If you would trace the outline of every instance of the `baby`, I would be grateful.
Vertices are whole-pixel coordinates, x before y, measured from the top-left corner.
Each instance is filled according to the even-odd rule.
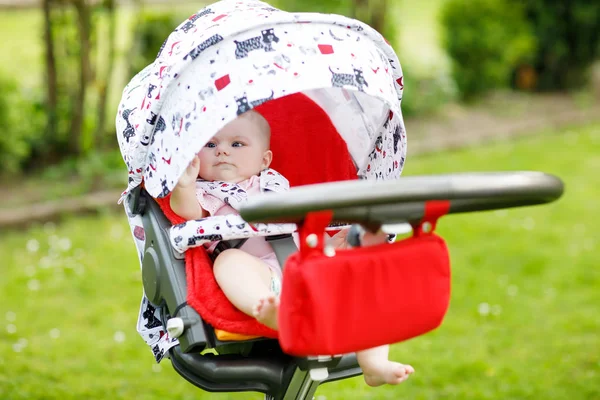
[[[186,220],[200,219],[210,215],[237,214],[237,211],[224,202],[197,188],[196,181],[199,176],[203,180],[235,183],[249,195],[260,193],[259,174],[271,164],[273,155],[270,149],[270,128],[268,122],[256,111],[248,111],[226,125],[215,135],[195,157],[179,180],[171,195],[170,204],[173,211]],[[213,269],[216,281],[232,304],[246,314],[255,318],[261,323],[277,331],[278,297],[281,286],[281,270],[274,252],[264,238],[249,238],[240,249],[228,249],[221,252],[214,261]],[[412,367],[388,360],[389,347],[388,345],[357,352],[358,362],[363,371],[365,382],[372,387],[387,384],[399,384],[415,371]],[[345,247],[348,230],[343,230],[330,239],[330,245]],[[384,242],[387,236],[367,234],[363,240],[364,246]],[[208,248],[209,253],[213,251],[217,243],[212,243]]]

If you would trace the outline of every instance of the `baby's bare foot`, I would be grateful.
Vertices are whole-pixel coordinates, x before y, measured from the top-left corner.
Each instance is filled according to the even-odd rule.
[[[414,369],[412,366],[390,361],[386,361],[386,362],[376,367],[372,367],[368,370],[363,370],[364,375],[364,379],[367,385],[372,386],[379,386],[385,384],[396,385],[406,380],[410,374],[414,373]]]
[[[272,329],[277,330],[278,326],[277,320],[278,316],[279,298],[273,294],[272,294],[258,301],[260,302],[253,308],[253,316],[261,323]]]

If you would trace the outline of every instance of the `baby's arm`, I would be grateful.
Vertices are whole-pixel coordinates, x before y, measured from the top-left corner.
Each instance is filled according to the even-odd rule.
[[[200,219],[206,217],[208,213],[200,206],[196,196],[196,180],[198,175],[200,164],[198,156],[196,156],[189,165],[173,190],[170,200],[171,209],[178,215],[186,220]]]
[[[369,232],[371,231],[366,230],[362,233],[358,239],[361,246],[366,247],[386,243],[387,241],[388,235],[380,230],[374,233]],[[351,247],[347,240],[347,237],[350,231],[350,228],[344,228],[331,237],[326,240],[326,244],[335,248],[342,249]]]

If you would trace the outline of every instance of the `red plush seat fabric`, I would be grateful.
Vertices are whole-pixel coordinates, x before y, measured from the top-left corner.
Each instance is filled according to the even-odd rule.
[[[273,161],[271,167],[284,175],[290,182],[291,186],[346,180],[357,179],[356,169],[345,144],[325,112],[315,103],[304,94],[293,94],[261,105],[255,109],[268,120],[271,127],[271,149],[273,153]],[[235,308],[224,295],[214,278],[211,261],[203,247],[197,247],[187,251],[185,256],[188,291],[188,304],[196,310],[213,327],[233,333],[238,333],[276,338],[278,334]],[[185,222],[170,209],[169,196],[157,200],[166,217],[174,224]]]
[[[271,147],[273,154],[272,168],[278,171],[288,179],[292,187],[310,184],[357,179],[357,171],[349,153],[345,142],[340,136],[328,116],[319,106],[306,96],[302,94],[293,94],[277,100],[264,103],[255,109],[268,120],[272,130]]]

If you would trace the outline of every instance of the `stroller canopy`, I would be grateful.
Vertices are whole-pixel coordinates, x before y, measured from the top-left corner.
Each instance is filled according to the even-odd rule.
[[[116,121],[120,149],[129,170],[129,182],[123,197],[142,182],[152,197],[163,197],[168,195],[195,154],[225,125],[241,114],[264,103],[298,93],[306,95],[328,115],[332,124],[346,144],[359,179],[394,179],[400,176],[406,153],[406,139],[400,107],[403,87],[401,66],[392,48],[379,33],[364,23],[341,16],[312,13],[289,13],[274,8],[263,2],[224,0],[204,8],[180,25],[163,44],[155,61],[134,77],[124,90]]]

